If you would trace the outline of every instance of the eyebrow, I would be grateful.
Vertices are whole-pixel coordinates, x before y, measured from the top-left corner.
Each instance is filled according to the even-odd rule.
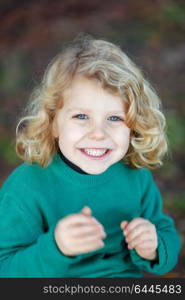
[[[89,113],[93,111],[92,110],[78,107],[74,108],[71,108],[67,109],[66,113],[67,112],[77,111],[76,110],[78,111],[89,112]],[[118,111],[114,110],[116,111],[112,110],[114,111],[109,111],[106,113],[126,113],[123,111]]]

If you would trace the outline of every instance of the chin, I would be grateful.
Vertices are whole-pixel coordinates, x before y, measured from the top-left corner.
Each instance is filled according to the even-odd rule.
[[[88,171],[87,173],[90,175],[98,175],[104,172],[105,171]]]
[[[99,170],[95,169],[97,170],[88,169],[84,170],[86,169],[83,169],[85,172],[91,175],[98,175],[106,171],[109,167],[104,168]]]

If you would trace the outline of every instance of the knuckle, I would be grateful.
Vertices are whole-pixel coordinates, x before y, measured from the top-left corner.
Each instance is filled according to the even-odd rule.
[[[152,223],[150,223],[151,230],[154,231],[156,230],[154,229],[156,229],[154,224]]]
[[[64,219],[60,219],[57,223],[55,227],[55,231],[60,231],[63,232],[60,230],[64,228],[66,224],[65,225],[65,220]]]

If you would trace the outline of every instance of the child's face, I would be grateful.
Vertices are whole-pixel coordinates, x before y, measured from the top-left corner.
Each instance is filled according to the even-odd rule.
[[[99,174],[103,172],[113,164],[122,159],[125,155],[128,149],[129,145],[130,129],[125,125],[124,120],[125,116],[123,102],[121,97],[111,94],[102,88],[99,82],[81,77],[77,77],[74,81],[70,89],[66,91],[63,108],[58,111],[55,119],[53,132],[55,137],[58,137],[60,150],[68,159],[89,174]]]

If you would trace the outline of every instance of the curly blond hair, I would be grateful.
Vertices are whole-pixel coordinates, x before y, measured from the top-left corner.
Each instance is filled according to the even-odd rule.
[[[58,109],[62,108],[64,91],[69,88],[73,80],[76,75],[81,75],[88,78],[97,78],[101,83],[103,88],[122,97],[126,107],[126,125],[131,129],[130,144],[128,151],[123,160],[132,167],[137,168],[146,168],[153,169],[162,165],[162,159],[167,150],[166,123],[165,118],[161,110],[161,103],[156,93],[137,66],[131,60],[119,47],[107,41],[95,39],[87,34],[79,36],[51,61],[46,70],[41,83],[34,91],[31,96],[31,100],[25,110],[25,116],[19,120],[16,130],[16,151],[18,156],[25,161],[29,163],[35,162],[45,167],[51,162],[54,155],[58,150],[58,145],[52,131],[52,127],[55,116]]]

